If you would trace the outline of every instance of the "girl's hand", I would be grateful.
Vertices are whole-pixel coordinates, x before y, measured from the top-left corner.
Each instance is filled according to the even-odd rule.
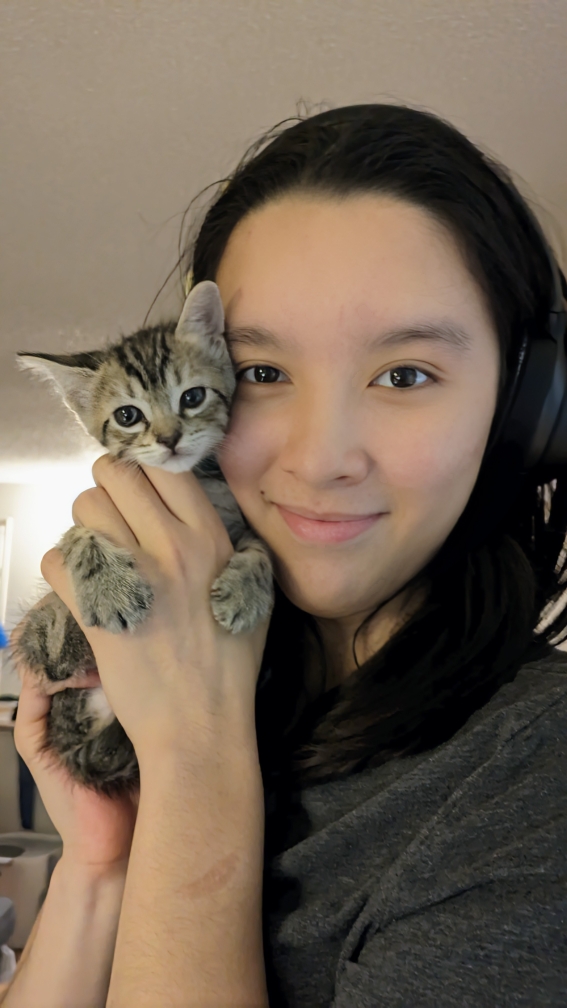
[[[63,841],[65,861],[94,874],[104,875],[126,870],[137,813],[138,793],[112,798],[101,795],[74,780],[55,755],[44,749],[47,716],[51,702],[50,696],[45,689],[27,669],[20,668],[22,683],[14,734],[15,747],[31,771],[50,818]],[[55,684],[50,693],[72,686],[83,687],[97,684],[98,677],[95,672],[87,676]]]
[[[212,616],[209,590],[233,553],[229,538],[219,516],[192,473],[172,474],[158,468],[136,468],[105,455],[94,462],[93,473],[97,487],[82,493],[75,502],[73,516],[76,523],[97,530],[133,554],[139,570],[152,586],[155,599],[150,613],[134,632],[113,633],[83,625],[69,578],[58,549],[50,550],[43,559],[42,575],[69,608],[91,644],[107,700],[132,741],[141,766],[146,759],[153,762],[163,749],[185,750],[194,756],[217,729],[231,734],[246,743],[255,738],[254,715],[255,689],[269,620],[250,634],[233,635],[219,626]]]

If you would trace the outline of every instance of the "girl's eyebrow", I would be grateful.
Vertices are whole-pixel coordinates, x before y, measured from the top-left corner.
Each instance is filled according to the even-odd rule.
[[[372,338],[367,344],[367,350],[375,350],[382,346],[388,346],[418,340],[424,340],[440,342],[463,353],[470,348],[472,341],[471,335],[458,325],[448,319],[434,319],[432,320],[422,320],[390,329]],[[245,326],[241,327],[227,328],[225,335],[229,345],[242,345],[283,351],[295,345],[295,340],[283,339],[274,333],[262,327]]]
[[[444,343],[459,351],[467,351],[472,343],[472,337],[468,332],[458,325],[447,319],[439,319],[435,320],[425,320],[392,329],[374,338],[371,342],[371,347],[407,342],[420,339]]]
[[[225,331],[225,337],[229,345],[241,345],[280,350],[285,350],[286,344],[289,346],[290,341],[283,340],[268,330],[261,327],[228,327]]]

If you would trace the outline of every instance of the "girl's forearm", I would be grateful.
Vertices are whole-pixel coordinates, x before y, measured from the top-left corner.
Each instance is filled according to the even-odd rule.
[[[126,871],[126,864],[103,874],[67,862],[64,854],[54,870],[45,900],[12,982],[0,1002],[3,1008],[28,1008],[32,1005],[45,1008],[103,1008],[106,1002]]]
[[[118,933],[107,1008],[156,1008],[159,1004],[177,1008],[220,1008],[264,1008],[268,1005],[262,943],[263,791],[254,738],[250,745],[236,746],[217,736],[195,760],[185,757],[177,746],[154,757],[147,767],[141,760],[141,792]]]

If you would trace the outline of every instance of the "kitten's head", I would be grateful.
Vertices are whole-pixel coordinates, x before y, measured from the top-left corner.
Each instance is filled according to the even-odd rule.
[[[202,281],[189,293],[178,324],[165,324],[139,331],[104,350],[68,355],[18,353],[20,365],[54,382],[66,402],[89,433],[115,456],[144,465],[161,467],[172,472],[188,470],[214,450],[221,442],[228,423],[230,401],[235,388],[234,373],[224,336],[224,315],[218,287],[212,281]]]

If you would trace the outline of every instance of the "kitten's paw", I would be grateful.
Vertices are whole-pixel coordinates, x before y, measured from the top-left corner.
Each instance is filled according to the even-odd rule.
[[[97,626],[115,633],[133,629],[144,620],[153,602],[153,592],[150,586],[136,570],[134,558],[127,550],[117,546],[92,530],[76,527],[66,532],[59,544],[72,575],[78,605],[86,626]]]
[[[273,604],[273,590],[271,564],[264,550],[252,547],[235,553],[221,574],[214,582],[211,591],[211,603],[214,617],[221,626],[233,633],[250,631],[262,620],[270,614]]]
[[[96,663],[91,648],[71,613],[55,593],[51,592],[42,599],[39,605],[28,612],[20,625],[17,642],[13,647],[14,657],[23,661],[39,679],[44,678],[50,682],[62,681],[79,672],[96,667]]]

